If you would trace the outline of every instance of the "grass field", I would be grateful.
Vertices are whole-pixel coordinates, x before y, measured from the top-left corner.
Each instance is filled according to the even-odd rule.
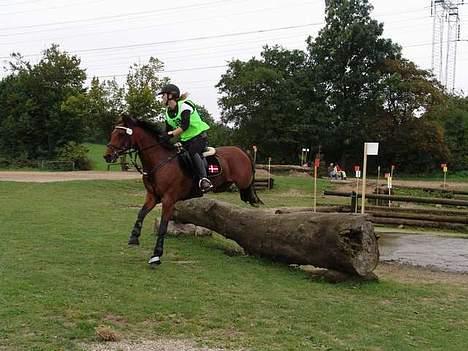
[[[107,170],[107,165],[103,158],[103,154],[105,153],[106,147],[105,145],[88,143],[85,143],[84,146],[89,150],[88,153],[88,157],[91,161],[92,169],[98,171],[102,171]],[[120,171],[120,167],[113,167],[113,170],[117,170]]]
[[[180,238],[170,237],[166,240],[164,264],[154,271],[145,264],[153,249],[152,224],[159,211],[150,214],[144,225],[140,248],[127,248],[126,240],[145,195],[140,181],[85,181],[43,184],[0,182],[0,335],[0,350],[81,350],[80,345],[95,341],[97,327],[107,326],[126,339],[180,338],[193,340],[201,344],[235,349],[272,350],[464,350],[468,344],[468,287],[454,279],[441,282],[421,279],[401,280],[386,275],[380,276],[380,282],[331,284],[310,280],[305,273],[255,257],[227,256],[224,251],[231,243],[219,237]],[[259,193],[268,206],[311,206],[311,178],[276,177],[277,190]],[[240,205],[238,194],[209,195]],[[322,189],[328,182],[320,182]]]

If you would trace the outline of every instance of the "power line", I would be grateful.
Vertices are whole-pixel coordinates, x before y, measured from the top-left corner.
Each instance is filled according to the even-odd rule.
[[[168,25],[173,25],[183,23],[187,23],[187,19],[184,19],[180,21],[175,21],[171,20],[165,23],[161,23],[154,25],[147,25],[135,27],[126,27],[121,29],[106,31],[102,31],[98,32],[94,31],[85,33],[81,32],[74,35],[60,38],[58,39],[64,39],[74,37],[80,37],[90,35],[96,36],[98,34],[112,34],[123,31],[127,32],[130,30],[141,29],[145,30],[146,29],[164,27]],[[46,32],[57,31],[57,28],[51,28],[49,29],[41,29],[33,31],[22,32],[16,33],[12,33],[0,34],[0,37],[7,37],[36,34]],[[274,10],[272,11],[282,10],[282,8],[274,7],[265,8],[257,9],[250,11],[246,11],[235,13],[230,13],[230,19],[234,16],[254,13],[263,12],[267,10]],[[211,19],[215,18],[219,18],[219,16],[210,16],[202,20],[199,18],[195,19],[196,23],[205,23]],[[289,8],[294,7],[303,6],[307,3],[301,3],[294,5],[290,5]],[[8,44],[15,44],[19,41],[14,41],[9,43],[2,43],[3,45]],[[64,28],[64,30],[72,29],[73,27],[68,28]],[[140,18],[136,18],[132,20],[140,20]],[[22,41],[27,43],[33,41]]]
[[[298,25],[281,27],[242,32],[221,34],[208,36],[204,36],[188,38],[146,43],[134,44],[95,48],[89,49],[75,50],[71,52],[76,53],[81,53],[94,52],[116,50],[128,49],[161,45],[164,44],[171,44],[185,42],[190,42],[202,40],[206,40],[219,38],[223,38],[234,37],[253,34],[265,33],[306,27],[311,26],[320,25],[323,23],[310,23],[308,24]],[[30,54],[21,56],[25,57],[31,57],[40,56],[40,54]],[[8,57],[2,56],[0,59],[10,58]]]
[[[193,71],[210,69],[219,68],[224,68],[228,66],[226,65],[216,65],[212,66],[196,67],[177,69],[173,70],[162,70],[161,73],[172,73],[176,72]],[[104,75],[99,76],[95,76],[95,77],[102,78],[124,77],[125,77],[129,74],[128,73],[126,74]]]
[[[102,16],[85,19],[81,19],[68,21],[61,21],[57,22],[40,24],[28,25],[12,27],[0,27],[1,31],[7,30],[18,29],[22,29],[54,26],[61,25],[74,24],[99,21],[106,20],[115,20],[124,19],[126,20],[130,17],[137,16],[147,16],[156,13],[176,12],[180,12],[182,10],[179,7],[166,8],[155,10],[148,10],[128,13],[124,13],[116,15]],[[201,8],[215,4],[225,2],[222,0],[213,1],[200,4],[183,6],[183,9],[190,9]]]

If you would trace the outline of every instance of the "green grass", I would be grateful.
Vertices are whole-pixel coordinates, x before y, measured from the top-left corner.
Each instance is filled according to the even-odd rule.
[[[439,181],[443,184],[444,177],[444,173],[440,170],[441,171],[428,174],[395,174],[395,179],[410,180],[420,180],[435,181]],[[448,183],[453,182],[468,182],[468,170],[452,172],[449,170],[446,176],[446,180]]]
[[[0,350],[80,350],[79,344],[95,341],[95,327],[107,325],[126,338],[188,338],[208,345],[260,350],[464,350],[468,343],[468,312],[467,287],[460,284],[429,282],[401,282],[381,276],[381,282],[332,284],[310,280],[305,273],[256,257],[228,256],[223,251],[232,244],[220,238],[168,237],[165,247],[164,263],[157,270],[150,270],[146,263],[153,249],[152,224],[159,211],[152,212],[146,220],[139,248],[127,248],[126,240],[144,197],[141,181],[88,181],[43,184],[0,182],[0,339]],[[259,194],[269,206],[285,205],[310,206],[312,185],[310,178],[275,177],[277,189]],[[237,194],[220,194],[210,196],[241,204]],[[328,186],[328,182],[320,182],[321,188]]]
[[[92,169],[98,171],[102,171],[107,170],[107,165],[104,159],[103,158],[104,152],[105,154],[106,147],[105,145],[88,143],[85,143],[84,146],[89,150],[88,153],[88,157],[91,161]],[[113,167],[113,170],[120,170],[120,168],[118,167]]]

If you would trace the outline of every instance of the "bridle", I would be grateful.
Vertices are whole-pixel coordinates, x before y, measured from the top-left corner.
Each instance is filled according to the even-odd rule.
[[[179,152],[175,154],[160,162],[152,168],[149,172],[145,172],[142,168],[138,166],[136,160],[139,153],[157,146],[163,143],[163,141],[160,141],[140,149],[136,146],[132,144],[131,140],[131,136],[134,134],[133,129],[127,127],[121,126],[115,126],[113,133],[117,129],[125,130],[126,137],[130,138],[129,147],[123,148],[116,146],[110,143],[107,144],[107,147],[111,149],[113,154],[117,157],[124,155],[129,155],[132,164],[139,173],[146,177],[150,176],[170,161],[174,159],[178,156]]]
[[[129,145],[131,145],[127,148],[122,148],[109,143],[106,146],[112,150],[113,154],[117,157],[125,154],[129,154],[136,151],[136,148],[132,145],[131,141],[131,137],[133,134],[133,129],[122,126],[116,126],[113,132],[112,133],[116,131],[116,129],[120,129],[125,130],[126,134],[126,137],[130,138],[130,142]]]

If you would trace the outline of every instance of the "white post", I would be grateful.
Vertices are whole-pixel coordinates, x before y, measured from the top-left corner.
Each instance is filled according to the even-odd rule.
[[[268,190],[270,190],[270,185],[271,179],[270,181],[271,177],[270,179],[271,171],[271,157],[269,157],[268,160]]]
[[[360,178],[356,178],[356,200],[354,212],[357,213],[358,213],[358,204],[359,198],[358,194],[359,184]]]
[[[363,170],[363,180],[362,191],[361,210],[361,214],[364,214],[365,212],[365,198],[366,186],[366,182],[367,162],[367,143],[364,143],[364,151]]]
[[[380,192],[379,193],[380,188],[379,190],[380,186],[379,182],[380,176],[380,166],[378,166],[377,171],[378,171],[377,176],[377,191],[378,195]]]
[[[315,160],[314,163],[314,199],[313,206],[314,214],[316,211],[316,203],[317,185],[317,166]]]

